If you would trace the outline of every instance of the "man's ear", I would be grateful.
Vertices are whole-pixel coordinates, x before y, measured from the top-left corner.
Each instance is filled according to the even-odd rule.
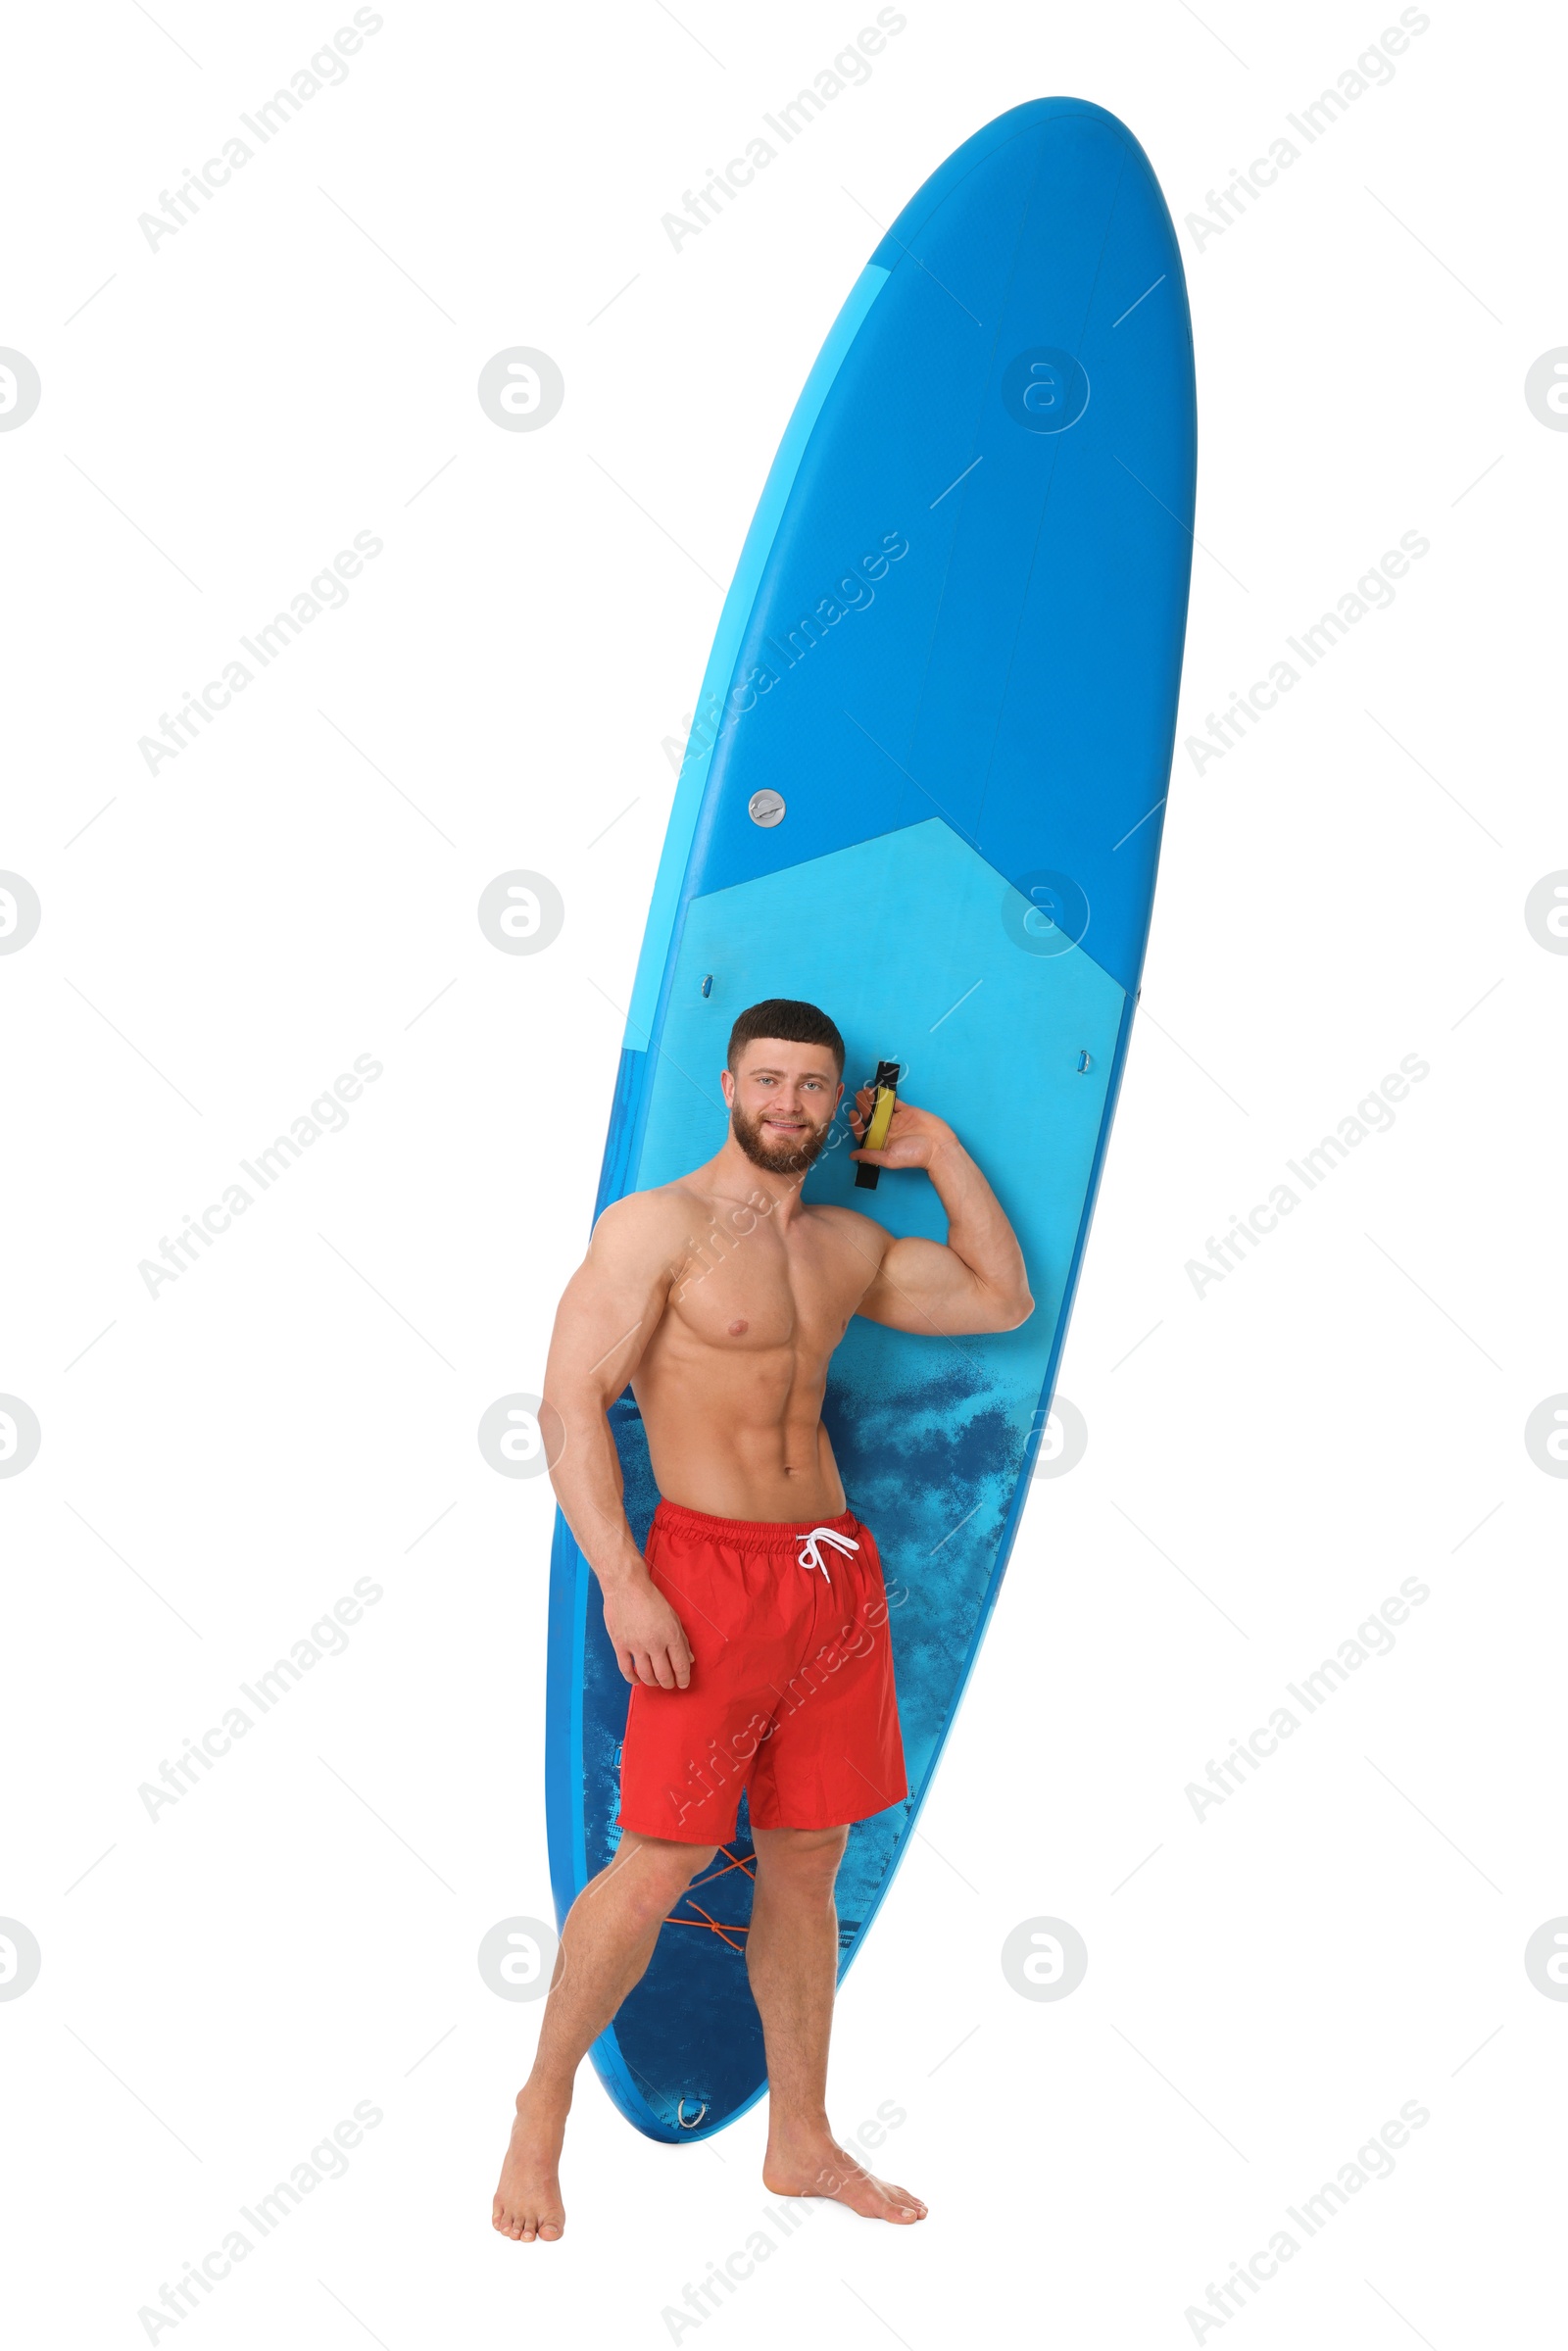
[[[727,1065],[719,1073],[722,1096],[727,1109],[733,1107],[735,1080]]]

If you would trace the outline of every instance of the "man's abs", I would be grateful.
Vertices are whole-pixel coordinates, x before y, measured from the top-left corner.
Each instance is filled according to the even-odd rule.
[[[656,1482],[666,1499],[714,1516],[774,1522],[835,1517],[846,1507],[844,1490],[820,1413],[828,1363],[864,1286],[858,1262],[825,1224],[809,1234],[798,1225],[789,1245],[761,1229],[712,1263],[701,1263],[672,1286],[666,1309],[631,1382],[645,1424]]]
[[[739,1406],[733,1382],[712,1386],[690,1379],[673,1387],[648,1372],[646,1360],[632,1383],[647,1433],[652,1466],[660,1494],[671,1501],[714,1517],[781,1523],[838,1517],[848,1504],[818,1406],[808,1413],[796,1406],[775,1420]]]

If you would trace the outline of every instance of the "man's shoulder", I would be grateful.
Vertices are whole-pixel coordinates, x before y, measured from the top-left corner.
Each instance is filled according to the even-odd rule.
[[[689,1185],[677,1178],[674,1182],[630,1193],[604,1207],[593,1228],[594,1244],[606,1243],[612,1249],[662,1244],[670,1236],[683,1234],[698,1201]]]
[[[880,1253],[892,1241],[893,1235],[872,1217],[839,1203],[814,1202],[809,1204],[807,1213],[822,1222],[824,1226],[841,1235],[863,1252],[875,1254],[880,1260]]]

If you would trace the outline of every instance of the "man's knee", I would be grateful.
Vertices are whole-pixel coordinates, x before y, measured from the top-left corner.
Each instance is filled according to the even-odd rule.
[[[624,1865],[634,1873],[630,1882],[640,1902],[651,1912],[657,1910],[662,1915],[675,1905],[689,1885],[710,1865],[716,1854],[717,1846],[658,1838],[629,1833],[623,1837],[620,1849]]]
[[[760,1867],[772,1874],[808,1884],[833,1881],[847,1845],[849,1833],[847,1826],[814,1830],[781,1828],[754,1833]]]

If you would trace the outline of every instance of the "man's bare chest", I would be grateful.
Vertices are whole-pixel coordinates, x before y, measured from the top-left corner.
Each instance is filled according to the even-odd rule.
[[[749,1233],[726,1233],[715,1223],[698,1236],[672,1280],[666,1315],[671,1334],[716,1349],[746,1352],[786,1348],[808,1357],[825,1357],[840,1341],[870,1277],[856,1253],[831,1227],[798,1229],[786,1238],[759,1221]]]

